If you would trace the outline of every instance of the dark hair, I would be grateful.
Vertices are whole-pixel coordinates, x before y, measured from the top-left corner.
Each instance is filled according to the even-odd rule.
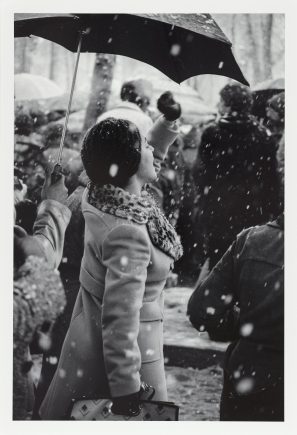
[[[110,117],[93,126],[85,135],[81,151],[81,156],[84,167],[88,176],[92,183],[99,185],[110,184],[121,187],[125,186],[131,176],[137,172],[141,157],[141,137],[138,129],[135,124],[127,120],[121,119],[116,119]]]
[[[238,112],[239,115],[243,112],[250,113],[252,108],[253,102],[253,97],[251,92],[249,88],[245,86],[238,84],[228,84],[222,88],[220,92],[220,96],[223,101],[227,107],[230,107],[232,112]]]
[[[128,101],[134,103],[140,107],[141,108],[144,104],[148,104],[150,103],[150,99],[149,97],[145,95],[145,90],[142,85],[141,81],[130,81],[125,83],[124,83],[121,89],[121,93],[120,96],[123,101]]]

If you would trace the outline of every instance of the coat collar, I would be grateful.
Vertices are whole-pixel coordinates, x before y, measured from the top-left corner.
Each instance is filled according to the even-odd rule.
[[[88,199],[89,204],[101,211],[138,224],[146,225],[148,230],[149,235],[153,244],[176,261],[181,257],[183,252],[179,237],[173,227],[162,213],[152,197],[145,190],[140,197],[130,193],[120,188],[109,184],[101,187],[97,186],[90,186],[89,190]]]

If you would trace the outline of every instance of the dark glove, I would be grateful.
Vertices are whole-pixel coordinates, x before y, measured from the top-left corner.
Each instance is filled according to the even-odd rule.
[[[168,121],[173,121],[177,119],[181,116],[181,105],[177,102],[174,99],[173,94],[169,91],[167,91],[160,96],[157,102],[157,107],[159,111],[163,114]]]
[[[140,399],[149,400],[154,396],[155,389],[151,386],[142,381],[141,386],[139,391],[133,394],[119,397],[113,399],[113,404],[111,409],[114,414],[126,415],[131,417],[136,416],[140,413],[141,408],[140,407]]]
[[[114,414],[118,414],[127,416],[131,417],[139,415],[140,411],[140,396],[141,390],[137,392],[129,395],[117,397],[112,399],[113,400],[113,404],[111,408],[111,410]]]

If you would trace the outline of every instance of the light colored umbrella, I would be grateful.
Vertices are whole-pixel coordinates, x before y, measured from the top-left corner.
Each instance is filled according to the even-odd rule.
[[[63,90],[53,81],[43,76],[33,74],[25,73],[21,73],[19,74],[15,74],[14,79],[14,95],[16,101],[23,101],[40,100],[57,97],[63,94]]]

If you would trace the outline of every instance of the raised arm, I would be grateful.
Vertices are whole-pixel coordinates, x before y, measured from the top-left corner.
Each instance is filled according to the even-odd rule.
[[[159,110],[162,114],[157,120],[152,127],[148,133],[147,138],[149,144],[154,147],[154,157],[161,162],[165,159],[169,148],[175,140],[179,132],[179,127],[177,121],[181,114],[181,108],[180,104],[175,101],[171,92],[166,92],[162,94],[158,100],[157,105]]]
[[[33,235],[41,246],[45,257],[49,265],[54,268],[58,267],[61,261],[63,251],[65,231],[69,222],[71,215],[69,208],[65,204],[68,196],[66,188],[64,184],[64,179],[63,175],[56,183],[51,184],[50,176],[48,175],[45,182],[42,196],[44,200],[41,203],[39,207],[37,217],[33,229],[34,233]]]

